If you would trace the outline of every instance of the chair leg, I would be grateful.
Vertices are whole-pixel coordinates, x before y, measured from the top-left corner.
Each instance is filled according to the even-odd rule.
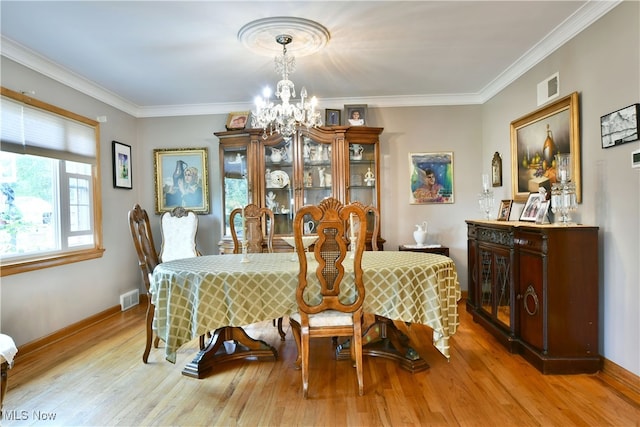
[[[283,329],[283,318],[281,317],[277,319],[277,325],[279,334],[281,338],[281,341],[285,341],[286,334]]]
[[[355,360],[357,377],[358,383],[359,396],[363,396],[364,392],[363,374],[362,351],[362,337],[361,322],[355,322],[354,328],[353,345],[352,347],[354,351]]]
[[[290,324],[292,333],[294,337],[294,340],[296,344],[297,352],[297,357],[294,363],[296,369],[301,369],[301,338],[300,334],[301,326],[295,321],[290,319]]]
[[[301,332],[302,370],[302,374],[303,398],[306,399],[308,398],[309,366],[309,337],[308,330],[306,331],[302,330]]]
[[[149,303],[146,315],[146,343],[144,352],[142,358],[144,363],[147,363],[152,343],[153,337],[152,323],[153,321],[155,307],[150,301]],[[157,348],[157,342],[156,345]]]

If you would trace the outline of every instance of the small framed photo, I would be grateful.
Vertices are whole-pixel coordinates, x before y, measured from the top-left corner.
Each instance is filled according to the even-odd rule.
[[[245,129],[249,119],[250,111],[242,111],[240,112],[231,112],[228,117],[226,125],[226,130],[240,130]]]
[[[132,189],[132,179],[131,146],[116,141],[112,141],[113,165],[113,184],[114,188]]]
[[[513,202],[513,200],[502,200],[499,208],[497,220],[500,221],[508,221],[510,216],[511,209]]]
[[[601,117],[601,134],[602,148],[607,148],[638,140],[640,128],[638,117],[640,114],[640,104],[634,104],[624,108]]]
[[[328,126],[339,126],[341,123],[341,110],[337,109],[326,109],[325,112],[325,125]]]
[[[362,104],[358,105],[354,104],[352,105],[344,105],[344,125],[349,126],[363,126],[368,125],[367,118],[367,104]]]
[[[177,206],[181,206],[198,214],[204,214],[209,213],[208,170],[208,163],[207,148],[194,148],[190,149],[154,149],[156,214],[170,211]]]
[[[540,209],[545,201],[544,195],[538,192],[530,193],[520,217],[520,221],[528,221],[535,222],[537,218]]]
[[[540,207],[537,214],[536,220],[536,224],[542,224],[549,223],[547,216],[550,200],[546,200],[541,202]]]

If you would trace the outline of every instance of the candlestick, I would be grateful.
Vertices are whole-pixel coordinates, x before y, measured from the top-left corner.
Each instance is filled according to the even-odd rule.
[[[246,234],[246,230],[245,213],[245,209],[246,208],[242,207],[242,217],[241,215],[242,224],[243,242],[245,242],[247,241]]]
[[[482,174],[483,190],[485,192],[489,190],[489,178],[488,174]]]

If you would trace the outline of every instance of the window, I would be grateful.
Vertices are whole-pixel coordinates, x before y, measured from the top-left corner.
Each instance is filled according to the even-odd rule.
[[[97,159],[99,148],[99,123],[6,89],[2,88],[2,118],[0,162],[0,259],[2,263],[1,276],[100,257],[103,251],[102,247],[99,165]]]

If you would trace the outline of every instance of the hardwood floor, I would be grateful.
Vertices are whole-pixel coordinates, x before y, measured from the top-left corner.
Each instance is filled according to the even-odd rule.
[[[278,348],[279,360],[275,362],[231,362],[202,381],[182,376],[180,371],[197,353],[197,339],[181,349],[175,365],[164,360],[162,349],[152,349],[148,366],[142,363],[141,357],[144,346],[144,308],[140,307],[115,315],[60,342],[19,357],[9,373],[8,393],[5,398],[2,425],[127,426],[165,425],[250,426],[304,425],[379,426],[640,426],[640,396],[637,391],[616,382],[606,375],[543,376],[519,356],[507,353],[489,334],[473,322],[460,302],[461,326],[451,342],[451,359],[449,363],[431,344],[431,329],[420,325],[411,325],[410,335],[418,350],[432,367],[426,372],[411,374],[384,359],[364,357],[365,395],[358,398],[356,374],[348,361],[334,361],[331,339],[313,341],[309,399],[302,399],[300,373],[292,367],[297,351],[286,319],[287,341],[281,342],[276,328],[267,322],[246,328],[250,335],[267,341]]]

